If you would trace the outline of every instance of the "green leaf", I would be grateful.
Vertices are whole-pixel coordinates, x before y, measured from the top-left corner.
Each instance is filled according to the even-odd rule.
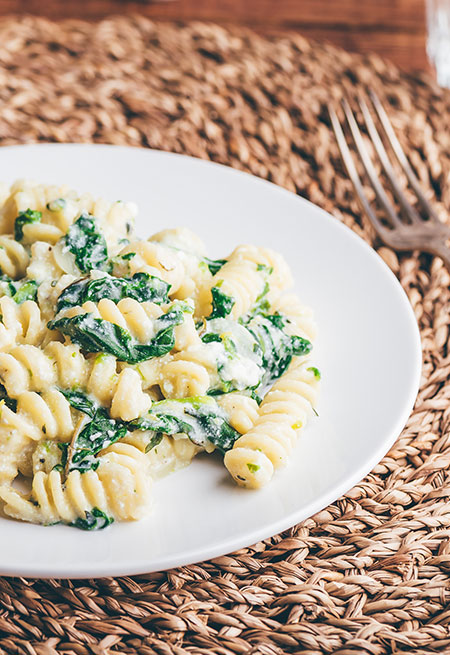
[[[212,275],[215,275],[222,267],[227,261],[226,259],[222,259],[214,260],[204,257],[202,261],[205,262],[209,269]]]
[[[152,431],[158,434],[164,434],[171,435],[181,433],[188,434],[191,429],[191,425],[178,416],[168,414],[158,408],[159,403],[155,403],[147,416],[135,420],[129,423],[127,426],[130,431],[139,430]]]
[[[87,397],[84,393],[76,390],[68,390],[60,389],[60,391],[65,397],[73,408],[84,413],[93,418],[97,410],[98,405]]]
[[[23,227],[26,225],[38,222],[40,222],[43,214],[39,211],[35,211],[28,208],[25,212],[20,212],[15,220],[14,227],[14,237],[16,241],[21,241],[23,238]]]
[[[75,281],[63,290],[57,301],[57,311],[82,304],[87,301],[97,302],[103,298],[107,298],[117,303],[124,298],[132,298],[140,302],[150,301],[159,304],[168,302],[168,292],[171,286],[162,280],[142,271],[129,278],[116,278],[107,274],[103,277],[96,279],[83,278]]]
[[[21,304],[27,300],[31,300],[35,301],[37,297],[37,292],[38,286],[37,282],[33,280],[29,280],[23,284],[19,285],[16,283],[17,290],[12,297],[17,304]]]
[[[85,513],[85,519],[78,518],[68,525],[76,528],[89,531],[94,530],[104,529],[105,528],[114,522],[113,518],[108,516],[102,511],[96,507],[94,507],[91,512],[87,511]]]
[[[149,344],[140,344],[135,341],[128,330],[106,320],[94,318],[91,313],[82,314],[70,318],[66,317],[48,322],[48,329],[57,329],[63,334],[70,337],[73,343],[79,344],[85,352],[102,352],[114,355],[118,360],[134,364],[156,357],[163,356],[173,348],[175,343],[174,328],[182,323],[184,319],[183,313],[193,310],[186,303],[178,302],[169,311],[155,320],[155,335]]]
[[[307,367],[307,371],[311,371],[316,379],[319,380],[321,379],[321,373],[318,368],[317,368],[313,366],[308,368]]]
[[[36,300],[38,285],[36,281],[23,279],[16,281],[13,280],[6,275],[0,275],[0,295],[5,295],[11,297],[18,305],[28,300]]]
[[[145,430],[154,431],[157,435],[162,433],[170,435],[181,433],[186,434],[192,442],[198,445],[204,445],[206,440],[213,444],[223,453],[232,448],[235,441],[241,435],[228,423],[226,414],[213,398],[206,396],[163,401],[153,404],[147,416],[126,424],[129,430]]]
[[[257,271],[260,272],[264,272],[268,274],[266,275],[271,275],[273,272],[273,267],[258,263],[257,266]]]
[[[258,406],[262,403],[263,398],[257,394],[254,390],[251,390],[249,395],[250,395],[251,398],[257,402]]]
[[[247,328],[254,337],[257,350],[261,353],[264,372],[261,382],[258,388],[271,384],[283,374],[291,362],[293,356],[298,356],[306,354],[312,349],[311,343],[307,340],[297,336],[291,336],[285,333],[284,329],[285,325],[285,319],[280,315],[274,315],[264,316],[260,315],[251,320]]]
[[[221,343],[222,341],[221,337],[219,334],[213,333],[205,333],[201,338],[204,343],[218,342]]]
[[[46,208],[50,211],[54,212],[62,210],[66,207],[67,201],[63,198],[58,198],[56,199],[51,201],[47,203]]]
[[[247,463],[247,468],[248,468],[250,472],[255,473],[259,470],[260,470],[260,466],[252,463]]]
[[[298,356],[302,356],[308,354],[312,349],[312,345],[310,341],[304,338],[297,336],[292,336],[291,339],[293,355]],[[320,380],[320,372],[316,368],[314,374],[317,378],[316,371],[318,374]],[[309,370],[315,367],[311,367]]]
[[[270,311],[270,304],[267,298],[267,296],[270,290],[270,284],[266,281],[263,288],[261,292],[257,297],[255,302],[247,314],[239,318],[239,322],[244,325],[248,324],[254,317],[258,315],[262,315],[267,316]]]
[[[163,438],[163,433],[156,433],[151,439],[149,443],[147,445],[144,452],[146,454],[161,443],[161,442]]]
[[[68,318],[66,317],[60,319],[49,321],[48,326],[49,330],[57,329],[63,334],[70,337],[73,343],[80,345],[85,352],[105,352],[113,355],[123,361],[127,361],[131,358],[132,339],[131,334],[126,330],[121,327],[102,319],[95,319],[91,313],[87,313]]]
[[[106,241],[103,235],[98,228],[97,223],[95,218],[85,213],[83,213],[71,226],[65,238],[65,244],[70,252],[74,255],[76,264],[80,271],[84,273],[97,269],[101,269],[105,268],[108,257]]]
[[[0,385],[0,401],[4,401],[4,404],[10,409],[14,412],[16,412],[17,408],[17,400],[10,398],[7,394],[5,387],[1,384]]]
[[[95,457],[100,451],[126,436],[127,428],[122,422],[109,418],[106,408],[99,407],[96,411],[92,419],[81,431],[78,435],[73,445],[69,460],[68,471],[77,470],[83,472],[91,469],[95,470],[99,464],[99,460]]]
[[[210,320],[217,318],[224,318],[230,314],[235,303],[234,298],[223,293],[217,285],[211,289],[212,299],[212,311],[208,318]]]

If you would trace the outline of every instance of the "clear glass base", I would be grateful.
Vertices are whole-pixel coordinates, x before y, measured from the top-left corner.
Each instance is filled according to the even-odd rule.
[[[427,52],[430,59],[436,71],[438,84],[444,87],[450,88],[450,0],[427,0],[427,17],[428,29]]]

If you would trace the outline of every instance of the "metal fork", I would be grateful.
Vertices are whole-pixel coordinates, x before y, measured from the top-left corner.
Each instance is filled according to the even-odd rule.
[[[398,251],[419,250],[440,256],[450,272],[450,227],[442,223],[421,189],[420,184],[397,138],[384,108],[376,95],[370,91],[371,102],[388,141],[417,198],[422,211],[420,214],[409,202],[397,177],[366,101],[360,97],[358,101],[368,133],[393,192],[407,219],[407,223],[399,216],[385,192],[365,144],[354,114],[347,100],[342,100],[342,106],[357,152],[378,200],[385,213],[386,224],[380,220],[368,200],[344,135],[343,129],[333,105],[328,106],[331,121],[343,161],[367,217],[383,242],[390,247]]]

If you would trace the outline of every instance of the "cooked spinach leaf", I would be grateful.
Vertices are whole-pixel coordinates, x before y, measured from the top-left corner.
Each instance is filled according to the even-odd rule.
[[[267,386],[280,377],[288,367],[294,355],[298,356],[307,354],[311,350],[312,346],[309,341],[297,336],[290,336],[284,332],[285,322],[282,316],[278,315],[261,316],[261,315],[250,321],[247,328],[255,338],[256,346],[262,357],[262,364],[264,371],[259,387]]]
[[[321,373],[319,369],[313,366],[311,368],[310,366],[307,370],[312,372],[317,380],[320,380],[321,378]]]
[[[258,263],[257,266],[257,271],[260,272],[264,272],[268,274],[269,275],[273,273],[273,267]]]
[[[23,238],[23,227],[26,225],[38,222],[40,222],[43,214],[39,211],[35,211],[28,208],[25,212],[20,212],[15,220],[14,227],[14,237],[16,241],[21,241]]]
[[[13,300],[18,304],[21,304],[27,300],[31,300],[35,301],[37,297],[37,293],[38,285],[36,281],[32,280],[28,280],[28,281],[22,284],[15,283],[11,283],[16,287],[16,291],[12,296]]]
[[[99,407],[96,411],[91,421],[87,423],[78,435],[69,453],[68,466],[68,471],[77,470],[82,472],[91,469],[95,470],[99,466],[99,461],[95,456],[102,450],[125,436],[127,432],[127,428],[122,422],[111,419],[108,414],[105,408]]]
[[[87,313],[68,318],[67,317],[50,321],[47,326],[50,330],[57,329],[63,334],[70,337],[73,343],[80,345],[85,352],[104,352],[112,354],[122,361],[128,361],[130,354],[132,338],[130,333],[121,327],[102,319],[95,319],[91,313]]]
[[[303,356],[309,353],[312,349],[312,345],[310,341],[304,338],[297,336],[291,336],[291,342],[293,353],[293,355],[298,356]],[[314,374],[317,378],[317,372],[320,380],[320,372],[316,368]]]
[[[235,441],[241,435],[228,423],[226,414],[213,398],[207,396],[163,401],[153,404],[147,416],[126,424],[129,430],[145,430],[154,431],[156,435],[161,434],[173,435],[179,433],[185,433],[194,444],[203,446],[207,440],[223,453],[232,448]]]
[[[173,348],[175,343],[174,328],[183,322],[183,314],[187,311],[193,311],[187,303],[176,302],[169,311],[155,320],[155,335],[149,344],[140,344],[135,341],[129,331],[115,324],[105,320],[94,318],[91,313],[82,314],[70,318],[66,317],[48,322],[48,329],[57,329],[65,335],[70,337],[73,343],[79,344],[85,352],[103,352],[114,355],[117,359],[131,364],[135,364],[155,357],[159,357],[167,353]]]
[[[0,275],[0,297],[5,295],[11,297],[17,304],[21,304],[27,300],[36,300],[38,285],[36,281],[23,279],[16,281],[12,280],[8,275]]]
[[[95,402],[90,399],[83,393],[77,390],[70,390],[60,389],[60,391],[66,398],[69,402],[71,406],[75,409],[84,413],[93,418],[97,410],[98,406]]]
[[[235,303],[235,299],[227,295],[220,290],[219,285],[211,288],[212,302],[212,309],[211,313],[208,317],[208,321],[217,318],[224,318],[230,314]]]
[[[84,212],[70,227],[65,238],[65,244],[69,251],[74,255],[76,264],[81,272],[86,273],[92,270],[105,268],[108,257],[106,241],[103,235],[99,229],[95,218]]]
[[[164,436],[162,432],[157,432],[151,439],[147,445],[144,452],[146,454],[161,443],[163,436]]]
[[[222,259],[214,260],[204,257],[202,261],[207,265],[212,275],[215,275],[222,267],[227,261],[226,259]]]
[[[50,211],[54,212],[59,211],[65,208],[67,203],[65,199],[63,198],[57,198],[47,203],[46,208]]]
[[[57,444],[62,452],[61,465],[57,465],[69,472],[73,470],[78,470],[82,473],[87,470],[95,470],[100,463],[96,456],[100,451],[124,437],[127,432],[126,424],[122,421],[111,419],[106,409],[100,406],[79,390],[66,390],[60,389],[73,408],[86,414],[91,420],[86,423],[72,444]]]
[[[58,447],[61,452],[61,460],[60,464],[55,465],[52,470],[57,470],[61,472],[64,472],[67,462],[68,457],[69,443],[58,443],[57,445]]]
[[[215,333],[205,333],[201,338],[204,343],[218,342],[221,343],[222,339],[220,335]]]
[[[256,316],[260,314],[263,315],[267,315],[270,311],[270,304],[268,300],[267,296],[270,290],[270,284],[266,281],[264,285],[263,289],[259,295],[258,295],[254,304],[248,312],[243,316],[238,319],[241,324],[245,325]]]
[[[87,511],[85,513],[85,519],[78,518],[68,525],[76,528],[89,531],[94,530],[99,530],[105,528],[114,522],[114,518],[107,516],[103,511],[96,507],[94,507],[91,512]]]
[[[7,394],[7,392],[5,388],[1,383],[0,386],[0,401],[3,401],[6,406],[13,411],[16,412],[17,408],[17,400],[10,398]],[[0,409],[0,413],[1,415],[1,411]]]
[[[57,302],[57,311],[82,304],[87,301],[97,302],[105,297],[117,303],[124,298],[132,298],[140,302],[150,301],[160,304],[168,302],[168,292],[171,286],[162,280],[143,272],[138,272],[130,278],[116,278],[107,274],[103,277],[97,279],[83,278],[77,280],[65,288],[60,295]]]

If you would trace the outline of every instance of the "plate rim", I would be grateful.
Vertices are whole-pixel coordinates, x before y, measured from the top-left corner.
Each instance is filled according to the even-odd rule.
[[[6,151],[24,149],[105,149],[124,150],[145,153],[155,157],[179,158],[192,162],[201,167],[211,167],[223,169],[229,174],[247,178],[269,188],[274,192],[297,200],[300,207],[306,204],[321,216],[323,220],[346,233],[347,237],[354,240],[365,250],[365,254],[373,260],[382,274],[388,277],[397,290],[409,318],[415,351],[414,374],[411,378],[408,393],[408,400],[389,431],[369,457],[342,481],[336,483],[329,491],[300,509],[264,527],[237,537],[231,537],[226,541],[206,548],[201,553],[197,547],[183,553],[183,557],[175,556],[159,557],[155,566],[140,560],[129,562],[127,566],[121,563],[113,562],[103,567],[97,563],[72,568],[64,567],[50,570],[45,566],[37,566],[27,563],[19,571],[15,565],[11,566],[0,561],[0,575],[45,579],[53,578],[68,579],[84,579],[136,575],[168,570],[216,558],[249,546],[278,534],[307,519],[336,501],[366,476],[387,453],[400,435],[413,409],[419,391],[422,368],[422,352],[420,332],[414,312],[406,294],[398,279],[376,251],[362,238],[330,213],[309,200],[265,179],[234,167],[209,160],[174,152],[141,147],[100,143],[65,143],[43,142],[0,146],[0,166],[2,154]]]

